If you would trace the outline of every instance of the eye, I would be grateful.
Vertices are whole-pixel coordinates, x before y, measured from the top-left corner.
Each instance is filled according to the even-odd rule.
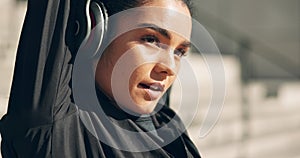
[[[174,54],[180,57],[188,55],[187,54],[187,50],[183,48],[180,48],[176,50],[175,49]]]
[[[143,36],[141,39],[142,41],[155,44],[159,44],[160,42],[158,38],[154,35],[145,35],[147,36]]]

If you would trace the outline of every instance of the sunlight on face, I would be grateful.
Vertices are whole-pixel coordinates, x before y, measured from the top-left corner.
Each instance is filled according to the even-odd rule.
[[[158,101],[174,81],[180,66],[180,60],[187,52],[190,46],[189,40],[191,29],[191,19],[189,9],[180,1],[171,0],[161,1],[155,0],[143,5],[147,7],[158,7],[163,8],[161,12],[144,12],[133,18],[121,19],[114,29],[109,31],[117,34],[121,31],[123,26],[134,24],[139,29],[134,29],[130,31],[123,33],[110,43],[100,59],[96,68],[96,81],[99,88],[110,97],[115,99],[121,108],[130,111],[141,114],[149,114],[153,111]],[[182,19],[177,16],[178,12],[189,18]],[[176,9],[177,14],[174,13]]]

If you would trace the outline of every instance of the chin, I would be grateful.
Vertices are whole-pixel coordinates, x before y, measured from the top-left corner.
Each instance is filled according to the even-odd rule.
[[[146,101],[146,100],[142,102],[138,102],[135,106],[130,109],[132,111],[139,114],[149,114],[153,112],[155,108],[158,101],[159,100]]]

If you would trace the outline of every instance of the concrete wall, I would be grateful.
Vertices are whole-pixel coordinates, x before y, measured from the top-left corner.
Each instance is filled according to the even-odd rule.
[[[212,28],[212,32],[217,31],[214,36],[222,52],[226,54],[246,55],[246,60],[248,64],[242,63],[249,67],[247,73],[249,77],[257,79],[277,77],[286,78],[300,78],[300,72],[298,69],[300,66],[300,0],[287,0],[283,1],[279,0],[198,0],[194,1],[195,11],[195,17],[199,22]],[[246,52],[242,50],[238,44],[242,41],[248,44],[249,48]]]
[[[198,56],[189,56],[192,58],[191,63],[201,65],[203,67],[195,67],[194,70],[199,80],[200,88],[200,94],[197,114],[193,119],[192,125],[188,128],[191,135],[204,157],[211,158],[218,158],[222,157],[227,158],[296,158],[300,157],[300,118],[299,114],[300,110],[300,100],[299,96],[300,86],[300,82],[288,82],[281,85],[277,97],[272,97],[266,98],[267,92],[267,86],[261,82],[253,82],[247,85],[242,85],[240,77],[240,64],[238,59],[231,56],[223,56],[226,80],[226,98],[223,106],[223,110],[217,123],[209,134],[205,137],[200,137],[200,128],[202,127],[204,118],[210,106],[212,87],[209,73],[202,58]],[[189,102],[183,102],[181,108],[187,115],[192,114],[197,109],[184,109],[185,105]],[[196,93],[194,89],[190,89],[182,93],[187,93],[191,95]],[[175,86],[174,90],[178,90]],[[183,113],[183,117],[187,116]]]

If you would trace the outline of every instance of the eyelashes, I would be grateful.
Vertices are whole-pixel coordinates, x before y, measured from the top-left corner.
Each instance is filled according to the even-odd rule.
[[[161,43],[158,37],[152,34],[148,35],[146,35],[142,37],[141,36],[141,41],[155,45],[156,47],[163,48],[165,44]],[[175,50],[174,49],[174,54],[180,57],[188,55],[187,54],[187,49],[183,48],[179,48]]]
[[[159,45],[160,42],[158,38],[154,35],[146,35],[144,36],[140,39],[144,42],[150,43],[154,44]]]
[[[174,54],[180,57],[185,56],[187,56],[187,50],[182,48],[176,50],[175,49]]]

